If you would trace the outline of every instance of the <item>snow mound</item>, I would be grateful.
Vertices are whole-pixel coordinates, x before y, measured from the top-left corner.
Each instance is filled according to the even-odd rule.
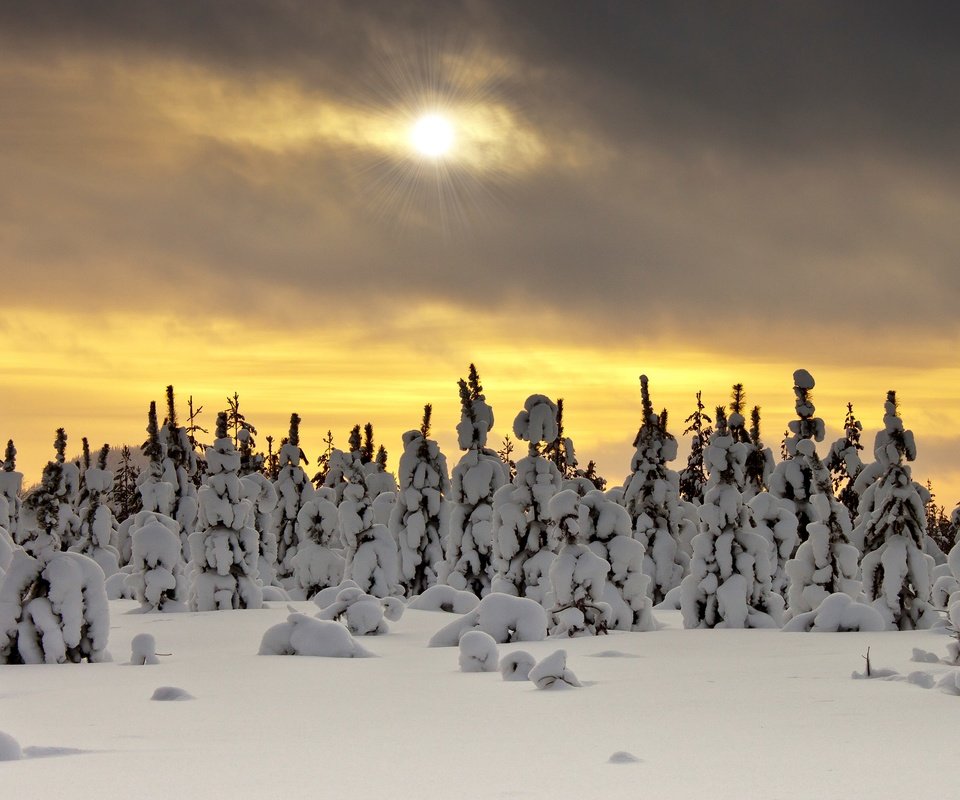
[[[498,667],[498,655],[497,644],[489,634],[479,630],[466,631],[459,641],[459,664],[462,672],[495,672]]]
[[[324,609],[335,602],[340,591],[349,588],[360,588],[358,584],[352,580],[346,579],[337,585],[326,588],[316,593],[312,599],[315,605],[317,605],[320,609]]]
[[[619,764],[640,763],[641,759],[629,752],[625,751],[619,751],[612,753],[608,760],[608,763]]]
[[[906,682],[927,689],[931,689],[935,684],[934,676],[930,673],[923,671],[913,671],[906,678]]]
[[[500,661],[499,667],[503,680],[508,681],[525,681],[529,679],[529,672],[535,666],[536,662],[533,656],[529,653],[525,651],[520,650],[503,656]]]
[[[450,586],[437,584],[429,588],[421,594],[411,599],[406,606],[410,609],[428,611],[440,611],[459,614],[465,614],[474,610],[480,604],[480,599],[471,592],[456,589]]]
[[[156,652],[156,644],[154,636],[146,633],[142,633],[133,637],[131,644],[131,658],[130,663],[133,665],[154,665],[159,663],[159,659]]]
[[[350,658],[370,657],[372,654],[355,641],[348,630],[342,625],[334,621],[316,619],[301,613],[291,613],[286,622],[270,627],[263,636],[258,655],[297,655],[304,656]]]
[[[913,648],[912,651],[911,661],[922,663],[939,663],[941,658],[934,653],[918,648]]]
[[[270,585],[264,585],[262,591],[262,597],[263,601],[285,602],[291,599],[286,591],[282,588]]]
[[[5,761],[10,761],[19,760],[24,756],[18,741],[8,734],[0,731],[0,762]]]
[[[347,587],[340,591],[333,603],[326,606],[316,617],[320,620],[342,621],[353,635],[375,635],[387,633],[389,629],[384,619],[398,620],[402,614],[404,607],[403,602],[395,598],[386,598],[382,600],[374,595],[368,594],[358,587]]]
[[[886,630],[886,624],[882,616],[875,608],[855,601],[846,594],[838,592],[827,596],[816,609],[796,616],[783,627],[784,632],[877,632]]]
[[[170,686],[161,686],[154,691],[150,699],[154,701],[183,701],[196,699],[192,695],[182,688]]]
[[[605,650],[594,653],[588,654],[589,657],[602,658],[642,658],[638,655],[616,650]]]
[[[566,659],[567,655],[565,650],[560,649],[543,659],[532,668],[529,674],[529,679],[540,689],[552,689],[582,686],[574,673],[566,665]]]
[[[543,641],[547,634],[547,614],[543,607],[533,600],[500,593],[491,593],[481,600],[477,608],[439,630],[430,640],[428,647],[458,646],[461,636],[467,631],[476,629],[486,632],[498,643],[521,641]]]
[[[955,670],[948,673],[941,678],[937,684],[937,686],[942,692],[956,696],[960,694],[960,670]]]

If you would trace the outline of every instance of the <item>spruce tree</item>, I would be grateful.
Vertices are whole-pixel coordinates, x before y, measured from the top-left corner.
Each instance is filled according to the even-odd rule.
[[[679,473],[679,488],[682,499],[699,506],[703,501],[703,494],[707,479],[704,463],[704,450],[712,431],[709,424],[713,421],[704,411],[705,407],[702,402],[701,393],[699,390],[696,394],[696,409],[685,421],[686,427],[683,433],[684,436],[691,434],[691,448],[686,467]]]
[[[635,453],[631,461],[631,471],[624,483],[624,504],[630,516],[634,536],[645,549],[644,570],[651,579],[650,588],[654,604],[662,602],[668,592],[680,585],[689,563],[688,558],[680,546],[681,528],[686,524],[679,503],[679,476],[665,465],[677,456],[677,441],[662,426],[663,418],[654,412],[650,396],[648,377],[641,374],[642,423],[634,440]]]
[[[916,459],[916,447],[912,431],[903,428],[895,391],[889,391],[885,402],[884,429],[877,434],[874,448],[875,462],[881,469],[878,479],[862,493],[860,507],[859,538],[863,543],[861,568],[864,597],[883,617],[889,628],[903,630],[931,627],[938,619],[930,602],[934,561],[925,551],[926,528],[923,501],[906,462]]]
[[[22,487],[23,475],[16,468],[16,449],[12,439],[7,441],[2,467],[0,471],[0,508],[0,526],[5,528],[15,543],[20,543],[20,516],[22,503],[19,495]]]
[[[494,518],[493,561],[496,572],[491,590],[534,599],[544,605],[550,605],[548,572],[559,546],[555,529],[550,528],[547,510],[549,501],[562,487],[562,476],[554,463],[541,455],[541,445],[557,439],[557,405],[544,395],[530,395],[514,421],[513,430],[517,438],[528,443],[528,455],[517,462],[515,481],[498,490],[494,499]]]
[[[89,448],[86,448],[84,462],[87,466],[84,471],[83,479],[86,486],[86,497],[79,511],[81,521],[79,539],[70,549],[88,556],[98,563],[107,578],[117,572],[119,567],[119,553],[112,543],[116,538],[117,522],[109,505],[109,501],[114,479],[113,472],[107,469],[107,458],[110,447],[105,443],[99,452],[96,467],[90,465]]]
[[[492,579],[493,503],[494,493],[508,481],[508,468],[495,451],[487,447],[487,438],[494,425],[494,412],[487,403],[476,367],[470,363],[467,379],[458,380],[461,416],[457,429],[459,447],[464,453],[451,475],[450,494],[452,505],[450,510],[444,563],[439,578],[441,583],[482,596],[489,593]]]
[[[142,501],[137,486],[139,471],[134,464],[132,458],[132,453],[129,446],[125,445],[120,448],[120,460],[114,480],[112,496],[112,509],[119,524],[130,518],[142,509]]]
[[[844,423],[844,436],[832,443],[825,465],[832,475],[833,489],[841,503],[846,507],[852,521],[856,517],[860,496],[854,488],[858,478],[864,467],[860,454],[863,449],[860,439],[863,426],[854,414],[852,403],[848,402]]]
[[[816,490],[812,466],[809,457],[804,455],[806,448],[797,449],[802,441],[818,442],[823,441],[825,430],[823,420],[814,416],[815,410],[811,391],[816,386],[813,377],[804,368],[794,371],[795,406],[798,418],[788,423],[789,436],[785,438],[784,444],[786,459],[777,465],[769,479],[769,492],[785,503],[787,507],[797,518],[799,541],[805,541],[807,534],[807,526],[816,519],[816,513],[812,506],[812,496]]]
[[[728,428],[723,406],[717,408],[716,426],[704,455],[709,475],[704,501],[700,508],[701,528],[694,540],[689,574],[682,580],[681,609],[685,628],[744,627],[779,627],[784,602],[772,589],[773,570],[768,542],[753,529],[751,513],[738,488],[743,482],[748,446],[744,443],[735,441]]]
[[[750,447],[747,458],[746,467],[746,482],[744,493],[747,499],[766,491],[769,476],[774,468],[774,460],[772,452],[762,441],[760,429],[760,406],[754,406],[751,412],[751,423],[749,435]]]
[[[163,479],[173,487],[173,502],[170,515],[180,525],[184,559],[188,558],[188,548],[187,541],[190,533],[197,527],[198,501],[197,487],[192,480],[199,470],[196,455],[191,445],[188,430],[178,424],[175,402],[174,387],[169,384],[166,388],[167,416],[160,431],[160,438],[163,448]]]
[[[193,610],[202,611],[230,609],[259,608],[262,603],[262,589],[258,579],[259,538],[256,530],[251,527],[252,505],[243,495],[239,473],[240,456],[229,433],[226,411],[218,414],[215,443],[206,450],[208,473],[200,492],[200,522],[203,527],[190,535],[190,605]]]
[[[400,568],[399,581],[408,597],[418,595],[437,582],[444,558],[443,541],[447,528],[447,496],[450,490],[446,460],[436,441],[430,438],[432,404],[425,404],[420,430],[407,431],[403,436],[404,451],[400,458],[398,498],[389,520],[390,531],[399,546]]]
[[[278,499],[277,512],[277,575],[281,580],[292,577],[294,568],[293,559],[296,554],[301,537],[298,520],[298,516],[303,505],[314,496],[315,490],[302,467],[301,463],[308,463],[299,443],[300,416],[293,412],[290,421],[289,435],[279,454],[280,469],[274,485]]]

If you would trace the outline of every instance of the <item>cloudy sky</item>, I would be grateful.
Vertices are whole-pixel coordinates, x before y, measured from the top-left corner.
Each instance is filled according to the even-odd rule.
[[[919,436],[918,478],[931,477],[949,507],[960,497],[956,420],[959,403],[960,103],[960,7],[948,2],[661,3],[485,2],[195,2],[10,0],[0,5],[0,228],[3,313],[0,319],[0,436],[15,438],[29,481],[52,452],[53,430],[64,424],[73,441],[141,442],[147,404],[169,383],[204,405],[208,423],[235,390],[259,431],[281,437],[291,410],[303,415],[305,449],[313,457],[328,427],[342,446],[352,424],[370,420],[393,456],[426,401],[435,404],[435,434],[455,459],[456,381],[476,361],[503,436],[527,393],[540,392],[566,399],[568,432],[613,481],[625,475],[639,412],[639,373],[649,374],[656,406],[667,406],[677,435],[699,388],[709,406],[726,401],[731,383],[745,382],[749,403],[763,406],[765,436],[775,450],[792,410],[792,371],[803,366],[815,374],[817,407],[835,436],[850,399],[873,440],[887,388],[898,389],[905,421]],[[443,113],[455,133],[449,154],[430,160],[411,147],[410,128],[426,112]]]

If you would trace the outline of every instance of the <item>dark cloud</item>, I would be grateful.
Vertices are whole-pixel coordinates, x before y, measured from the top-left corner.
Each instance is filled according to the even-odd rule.
[[[487,2],[160,3],[134,2],[10,2],[0,5],[0,41],[18,77],[0,80],[0,103],[16,111],[0,128],[0,208],[8,262],[31,267],[14,278],[20,297],[47,298],[33,267],[94,302],[160,303],[163,295],[142,299],[142,286],[156,276],[189,283],[196,299],[218,299],[234,310],[296,295],[307,303],[348,307],[355,297],[476,302],[496,308],[560,309],[582,328],[623,336],[638,332],[635,317],[727,341],[745,318],[789,331],[812,325],[850,329],[927,327],[955,335],[960,178],[956,156],[960,110],[952,95],[960,77],[960,7],[952,3],[629,3]],[[424,185],[406,186],[407,196],[383,209],[382,167],[373,156],[330,141],[278,153],[207,135],[184,142],[169,120],[153,119],[149,97],[99,94],[88,84],[44,84],[25,64],[52,70],[75,54],[117,61],[120,71],[146,58],[202,67],[237,83],[279,77],[293,82],[309,97],[375,103],[370,85],[391,72],[385,65],[396,52],[414,63],[459,49],[508,59],[495,91],[547,144],[547,157],[522,175],[479,178],[443,205]],[[120,264],[129,278],[104,295],[100,288]]]

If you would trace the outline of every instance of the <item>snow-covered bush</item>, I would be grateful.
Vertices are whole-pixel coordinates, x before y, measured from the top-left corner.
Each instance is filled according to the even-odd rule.
[[[150,634],[142,633],[134,636],[131,642],[131,654],[130,665],[155,665],[159,664],[159,659],[156,652],[156,645],[155,638]]]
[[[728,432],[723,407],[717,408],[717,427],[705,452],[705,457],[710,473],[703,504],[700,508],[701,531],[694,539],[690,573],[682,582],[681,609],[685,628],[744,627],[779,627],[784,602],[771,588],[773,569],[770,549],[766,539],[754,530],[750,513],[737,486],[741,484],[748,447],[741,442],[735,442]]]
[[[277,559],[277,576],[281,579],[290,578],[295,570],[293,560],[297,552],[302,536],[298,526],[299,513],[304,504],[314,497],[315,490],[306,473],[300,465],[308,460],[299,446],[299,432],[300,418],[295,412],[291,416],[288,440],[281,448],[279,456],[279,473],[274,485],[278,499],[276,511]]]
[[[503,656],[500,661],[499,667],[503,680],[508,681],[525,681],[529,679],[529,672],[535,666],[536,662],[533,656],[526,651],[518,650]]]
[[[104,586],[103,570],[93,560],[78,553],[44,549],[36,558],[23,550],[17,551],[0,586],[0,664],[25,664],[108,661],[110,657],[106,650],[109,633],[109,607]]]
[[[543,395],[532,395],[526,400],[524,408],[514,421],[514,433],[520,439],[529,442],[529,455],[516,463],[517,472],[513,482],[500,488],[494,496],[494,521],[493,560],[495,574],[492,591],[531,598],[542,604],[550,605],[548,573],[559,544],[555,536],[551,538],[547,509],[550,500],[562,487],[562,478],[555,464],[539,454],[540,442],[555,440],[557,434],[556,405]]]
[[[497,643],[489,634],[479,630],[472,630],[464,633],[459,642],[459,665],[462,672],[497,672],[499,661]]]
[[[538,689],[553,689],[578,687],[582,685],[575,675],[566,665],[567,651],[560,649],[538,662],[530,671],[528,677]]]
[[[787,632],[874,632],[886,630],[886,624],[882,616],[872,606],[857,602],[846,593],[838,592],[825,597],[814,610],[795,615],[782,629]]]
[[[433,611],[440,611],[458,614],[466,614],[475,609],[481,600],[471,592],[458,590],[446,585],[438,584],[427,589],[424,593],[413,598],[408,602],[407,607],[414,610]]]
[[[429,641],[429,647],[457,646],[464,632],[475,629],[484,631],[493,637],[496,642],[503,643],[518,641],[541,641],[547,637],[547,613],[540,604],[530,599],[497,593],[491,593],[482,599],[476,609],[454,621],[438,631]]]
[[[408,431],[403,434],[404,451],[399,462],[399,492],[389,520],[390,531],[399,546],[400,583],[408,597],[419,594],[437,582],[444,556],[442,538],[447,526],[447,506],[444,500],[450,489],[446,460],[436,441],[429,439],[432,405],[426,404],[421,429]]]
[[[890,628],[905,630],[930,627],[937,622],[937,615],[930,602],[934,560],[924,552],[925,524],[924,505],[905,460],[913,461],[917,454],[912,431],[904,429],[898,411],[895,392],[890,391],[885,404],[884,430],[878,433],[874,451],[876,463],[885,466],[880,476],[862,495],[860,528],[863,543],[862,580],[865,598],[879,611]]]
[[[199,529],[190,535],[190,605],[193,610],[203,611],[260,607],[262,603],[262,590],[258,580],[259,536],[250,525],[252,503],[245,498],[239,474],[240,456],[227,432],[226,414],[222,411],[218,416],[215,443],[206,449],[207,474],[199,495],[200,504]]]
[[[389,629],[386,620],[395,621],[402,616],[404,605],[397,597],[380,598],[366,593],[356,587],[346,587],[339,592],[333,602],[326,606],[316,615],[317,619],[338,621],[342,622],[353,635],[375,635],[387,633]]]
[[[343,579],[345,560],[337,548],[339,544],[339,515],[336,506],[330,501],[315,497],[302,505],[298,516],[297,525],[301,539],[296,554],[293,558],[294,576],[296,583],[303,591],[306,599],[313,597],[319,591],[339,584]]]
[[[459,380],[461,419],[457,426],[459,447],[466,451],[452,472],[450,491],[451,506],[448,519],[445,557],[438,580],[456,589],[470,591],[479,597],[489,593],[492,579],[493,503],[494,494],[509,480],[503,463],[494,451],[486,446],[487,436],[494,423],[493,411],[486,402],[475,366],[471,363],[468,380]]]
[[[152,512],[141,511],[135,518],[132,540],[132,557],[125,583],[134,598],[140,602],[143,611],[185,611],[188,589],[184,564],[182,560],[178,525],[172,518]]]
[[[579,507],[580,530],[585,542],[593,552],[609,564],[603,599],[610,609],[608,628],[621,630],[644,631],[654,630],[657,626],[651,611],[652,605],[648,591],[651,578],[644,571],[644,550],[642,544],[632,537],[630,518],[626,510],[607,493],[594,489],[581,499]]]
[[[643,421],[634,440],[635,451],[630,464],[631,473],[624,482],[624,502],[631,519],[634,537],[643,545],[645,553],[644,569],[651,579],[650,589],[654,604],[661,602],[669,590],[678,586],[688,568],[689,559],[680,546],[681,527],[687,523],[680,507],[679,476],[665,465],[677,456],[677,441],[662,425],[660,416],[653,411],[647,375],[640,375]]]
[[[286,622],[273,626],[266,631],[262,639],[258,655],[287,655],[348,658],[370,657],[372,654],[356,641],[344,626],[336,622],[316,619],[301,613],[290,613]]]
[[[565,489],[552,497],[548,505],[548,513],[554,536],[564,543],[552,563],[549,572],[553,605],[550,609],[550,634],[557,636],[595,635],[606,632],[613,610],[604,600],[607,576],[611,565],[591,550],[582,540],[580,524],[580,498],[575,490]]]

